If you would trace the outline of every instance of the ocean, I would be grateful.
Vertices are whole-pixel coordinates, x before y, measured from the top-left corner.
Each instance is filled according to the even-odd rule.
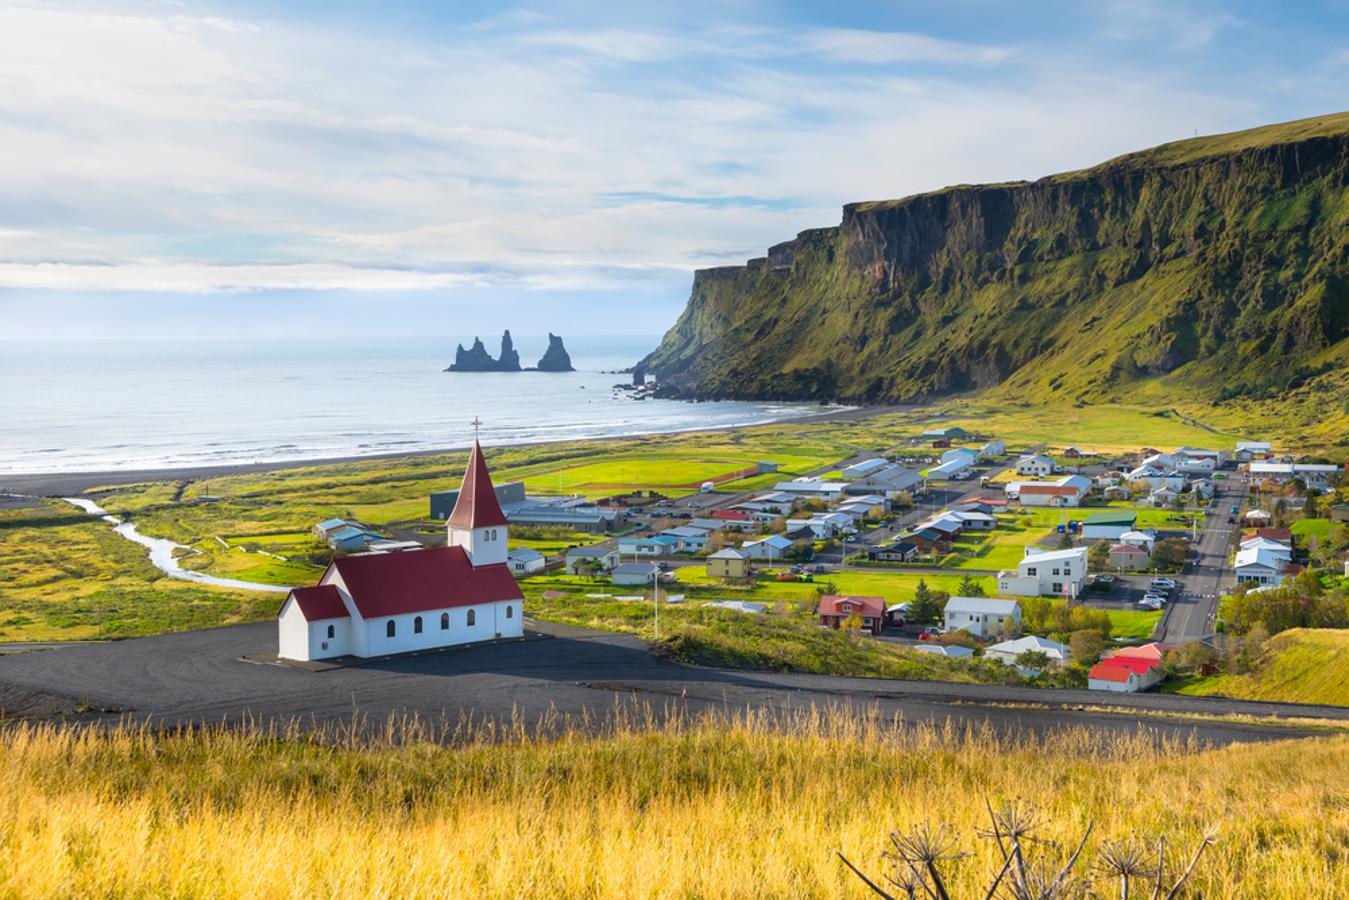
[[[815,404],[634,400],[612,388],[631,379],[614,371],[630,366],[658,343],[658,336],[565,338],[576,373],[443,373],[453,358],[456,340],[443,337],[384,338],[364,340],[154,340],[4,341],[0,351],[0,473],[73,472],[275,462],[462,447],[472,440],[472,419],[481,418],[481,438],[486,445],[638,434],[766,422],[820,410]],[[533,365],[547,346],[546,335],[514,335],[523,365]]]

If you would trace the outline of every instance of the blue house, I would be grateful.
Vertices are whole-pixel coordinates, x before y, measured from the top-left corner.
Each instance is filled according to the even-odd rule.
[[[619,540],[618,550],[621,555],[633,555],[660,556],[674,554],[680,551],[681,542],[678,536],[661,534],[650,537],[626,537]]]

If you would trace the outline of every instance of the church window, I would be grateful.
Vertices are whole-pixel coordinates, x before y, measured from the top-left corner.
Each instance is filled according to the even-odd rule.
[[[476,621],[475,610],[469,609],[467,612],[467,620],[466,622],[467,626],[474,626]]]
[[[507,605],[506,610],[506,618],[510,619],[513,618],[513,608],[511,605]]]
[[[391,619],[386,624],[386,638],[394,638],[396,635],[396,625],[395,621]]]
[[[335,627],[331,624],[327,626],[327,637],[332,640],[335,636]]]
[[[421,616],[414,617],[414,633],[419,634],[423,633],[423,621]]]
[[[449,630],[449,617],[448,613],[442,613],[440,620],[440,630]]]

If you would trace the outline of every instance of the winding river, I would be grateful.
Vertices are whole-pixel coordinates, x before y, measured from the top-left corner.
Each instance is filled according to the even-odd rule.
[[[187,548],[171,540],[147,537],[138,533],[135,524],[116,518],[91,500],[83,498],[62,498],[67,502],[112,524],[116,532],[125,538],[146,548],[151,564],[172,578],[198,583],[245,590],[287,593],[291,588],[225,578],[183,569],[175,556],[175,551]]]

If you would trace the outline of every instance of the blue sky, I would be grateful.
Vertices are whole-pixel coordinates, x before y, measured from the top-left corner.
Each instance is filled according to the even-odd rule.
[[[844,202],[901,196],[953,184],[1039,177],[1168,140],[1342,110],[1349,76],[1349,15],[1344,4],[1113,2],[548,4],[303,2],[288,4],[171,2],[7,3],[0,11],[0,335],[9,337],[436,334],[463,340],[475,332],[658,333],[682,309],[693,269],[742,261],[805,228],[834,224]]]

